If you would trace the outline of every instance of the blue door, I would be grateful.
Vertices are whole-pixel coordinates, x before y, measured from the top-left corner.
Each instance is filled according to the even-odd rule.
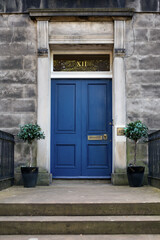
[[[110,178],[111,174],[112,152],[112,144],[111,140],[112,136],[112,128],[111,124],[112,120],[112,81],[108,79],[85,80],[53,79],[51,85],[51,129],[51,170],[54,178]]]

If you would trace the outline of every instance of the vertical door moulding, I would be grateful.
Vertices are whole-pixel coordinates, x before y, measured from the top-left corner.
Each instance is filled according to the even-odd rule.
[[[113,137],[113,175],[117,173],[125,173],[126,171],[126,140],[125,136],[117,136],[117,128],[121,128],[125,127],[126,123],[126,100],[125,79],[124,57],[125,51],[124,41],[125,39],[125,21],[119,20],[115,20],[114,23],[114,54],[113,71],[114,75],[113,86],[113,114],[114,118]]]
[[[37,21],[37,28],[38,50],[38,100],[37,121],[40,126],[44,132],[45,134],[45,140],[41,141],[38,141],[37,150],[37,165],[46,169],[50,172],[50,70],[50,65],[48,39],[48,21]]]

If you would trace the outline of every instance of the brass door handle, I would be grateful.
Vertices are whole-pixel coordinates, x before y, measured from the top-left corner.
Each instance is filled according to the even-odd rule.
[[[108,139],[108,135],[106,134],[103,135],[103,140],[107,140]]]

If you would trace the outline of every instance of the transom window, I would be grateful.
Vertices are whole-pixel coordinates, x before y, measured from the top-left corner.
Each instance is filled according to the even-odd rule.
[[[79,71],[84,72],[84,71],[89,72],[109,72],[110,70],[110,54],[90,54],[92,55],[86,54],[77,54],[79,55],[72,54],[70,55],[56,54],[54,55],[53,56],[53,71],[56,72],[75,72]]]

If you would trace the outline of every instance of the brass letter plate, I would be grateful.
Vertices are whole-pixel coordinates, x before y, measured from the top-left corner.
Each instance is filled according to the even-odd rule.
[[[124,128],[117,128],[117,136],[124,136]]]
[[[88,140],[103,140],[103,136],[101,135],[88,135]]]

